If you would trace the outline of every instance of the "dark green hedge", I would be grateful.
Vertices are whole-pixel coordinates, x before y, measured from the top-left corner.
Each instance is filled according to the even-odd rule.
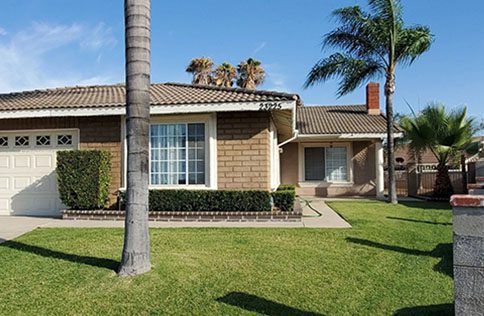
[[[111,179],[111,160],[110,153],[106,151],[96,151],[98,150],[86,151],[61,151],[57,153],[57,171],[59,193],[62,201],[65,205],[72,209],[99,209],[104,207],[109,197],[109,187]]]
[[[290,212],[294,211],[295,196],[296,198],[295,190],[295,186],[293,185],[281,185],[277,190],[277,191],[271,193],[273,199],[274,205],[283,211]]]
[[[254,191],[256,190],[240,191],[210,190],[182,190],[184,189],[174,190],[150,190],[149,195],[149,211],[231,211],[235,212],[240,211],[271,211],[270,193],[265,191]],[[123,199],[126,195],[122,193]]]

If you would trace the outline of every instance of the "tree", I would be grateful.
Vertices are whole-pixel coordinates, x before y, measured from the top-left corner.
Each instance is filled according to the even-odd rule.
[[[125,0],[125,32],[126,54],[126,97],[127,169],[126,213],[124,243],[121,262],[118,273],[121,276],[129,276],[143,273],[151,270],[148,219],[149,152],[150,92],[150,0]]]
[[[333,15],[341,25],[323,37],[323,48],[332,48],[340,51],[320,60],[310,71],[305,84],[305,88],[333,78],[341,78],[337,93],[339,97],[351,92],[371,79],[385,77],[385,85],[384,92],[386,100],[387,134],[387,153],[389,184],[389,200],[393,203],[397,203],[395,175],[394,146],[393,128],[394,124],[393,111],[393,98],[395,90],[395,73],[397,65],[410,65],[422,54],[430,48],[433,38],[428,27],[424,26],[405,27],[402,16],[402,7],[399,0],[368,0],[370,12],[365,12],[358,6],[347,7],[335,10]]]
[[[237,67],[237,85],[242,88],[255,90],[257,86],[263,83],[265,78],[265,71],[261,65],[261,62],[251,58],[241,62]]]
[[[454,193],[448,172],[448,163],[457,159],[464,151],[468,149],[472,141],[472,137],[476,130],[474,124],[474,119],[467,116],[467,110],[465,107],[446,112],[445,107],[440,104],[431,104],[425,108],[422,112],[412,117],[405,117],[401,119],[401,126],[405,132],[405,137],[408,142],[410,150],[417,155],[426,150],[431,151],[437,159],[438,163],[437,168],[437,175],[434,187],[434,196],[447,198]]]
[[[192,59],[190,63],[187,67],[186,72],[193,74],[192,84],[203,85],[209,85],[212,83],[213,61],[209,58],[205,57],[196,58]]]
[[[215,70],[213,74],[213,82],[216,86],[227,87],[232,87],[234,83],[234,80],[236,76],[236,70],[234,66],[229,63],[222,63],[222,64],[218,66]]]

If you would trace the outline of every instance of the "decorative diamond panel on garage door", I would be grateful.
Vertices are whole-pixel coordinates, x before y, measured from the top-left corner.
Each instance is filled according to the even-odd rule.
[[[0,215],[59,216],[62,206],[58,195],[56,173],[55,175],[56,154],[57,150],[69,150],[78,148],[78,130],[54,130],[52,131],[30,131],[0,132]]]

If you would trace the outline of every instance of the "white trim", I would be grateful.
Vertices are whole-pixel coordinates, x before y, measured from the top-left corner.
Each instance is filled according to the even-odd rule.
[[[270,172],[271,190],[275,191],[279,187],[280,183],[280,153],[278,143],[278,138],[277,129],[272,119],[271,118],[269,127],[270,135]]]
[[[386,138],[387,134],[385,133],[344,133],[340,134],[299,134],[297,140],[305,140],[326,139],[330,138],[333,139],[382,139]],[[403,137],[403,133],[394,133],[394,137],[399,138]]]
[[[216,113],[193,115],[169,115],[157,116],[151,113],[150,124],[163,123],[205,123],[205,133],[207,150],[205,151],[206,185],[150,185],[149,189],[217,189],[217,132]],[[121,136],[123,140],[122,144],[123,158],[123,172],[122,179],[124,179],[121,190],[125,188],[126,183],[126,176],[127,172],[126,167],[127,162],[126,143],[126,122],[124,117],[122,117]]]
[[[352,144],[351,142],[341,142],[337,141],[335,142],[325,142],[303,143],[298,143],[298,178],[299,186],[304,187],[312,187],[319,186],[317,187],[338,186],[353,186],[353,168],[352,159],[353,155]],[[306,181],[305,176],[304,163],[305,165],[304,149],[307,147],[331,147],[332,144],[334,148],[335,147],[346,147],[347,157],[347,171],[348,177],[347,181]]]
[[[261,110],[261,104],[270,103],[276,103],[281,105],[275,110],[292,110],[295,114],[296,101],[264,101],[262,102],[233,102],[217,103],[197,104],[163,105],[152,105],[150,108],[150,115],[163,114],[203,113],[214,112],[256,111]],[[0,111],[0,119],[17,118],[52,117],[79,116],[97,116],[126,115],[126,107],[117,105],[110,106],[105,104],[104,106],[85,108],[75,108],[61,107],[54,109],[20,110],[6,111]]]
[[[383,148],[382,143],[381,141],[377,141],[375,144],[375,161],[376,193],[376,197],[379,198],[384,198],[384,152]]]

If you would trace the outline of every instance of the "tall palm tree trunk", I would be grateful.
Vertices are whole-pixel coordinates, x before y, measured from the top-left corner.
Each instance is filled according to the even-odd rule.
[[[125,33],[126,55],[126,98],[127,106],[126,110],[127,152],[127,195],[124,244],[120,268],[118,273],[122,276],[129,276],[143,273],[151,270],[150,257],[150,249],[148,223],[149,148],[150,90],[150,0],[125,0]]]
[[[395,75],[390,69],[387,74],[387,77],[385,85],[386,109],[387,122],[387,152],[388,174],[388,199],[390,203],[394,204],[398,203],[396,188],[395,167],[394,141],[393,118],[393,98],[395,90]]]
[[[448,167],[445,162],[439,162],[437,166],[437,173],[435,182],[433,196],[441,198],[449,198],[453,193],[453,189],[448,170]]]

